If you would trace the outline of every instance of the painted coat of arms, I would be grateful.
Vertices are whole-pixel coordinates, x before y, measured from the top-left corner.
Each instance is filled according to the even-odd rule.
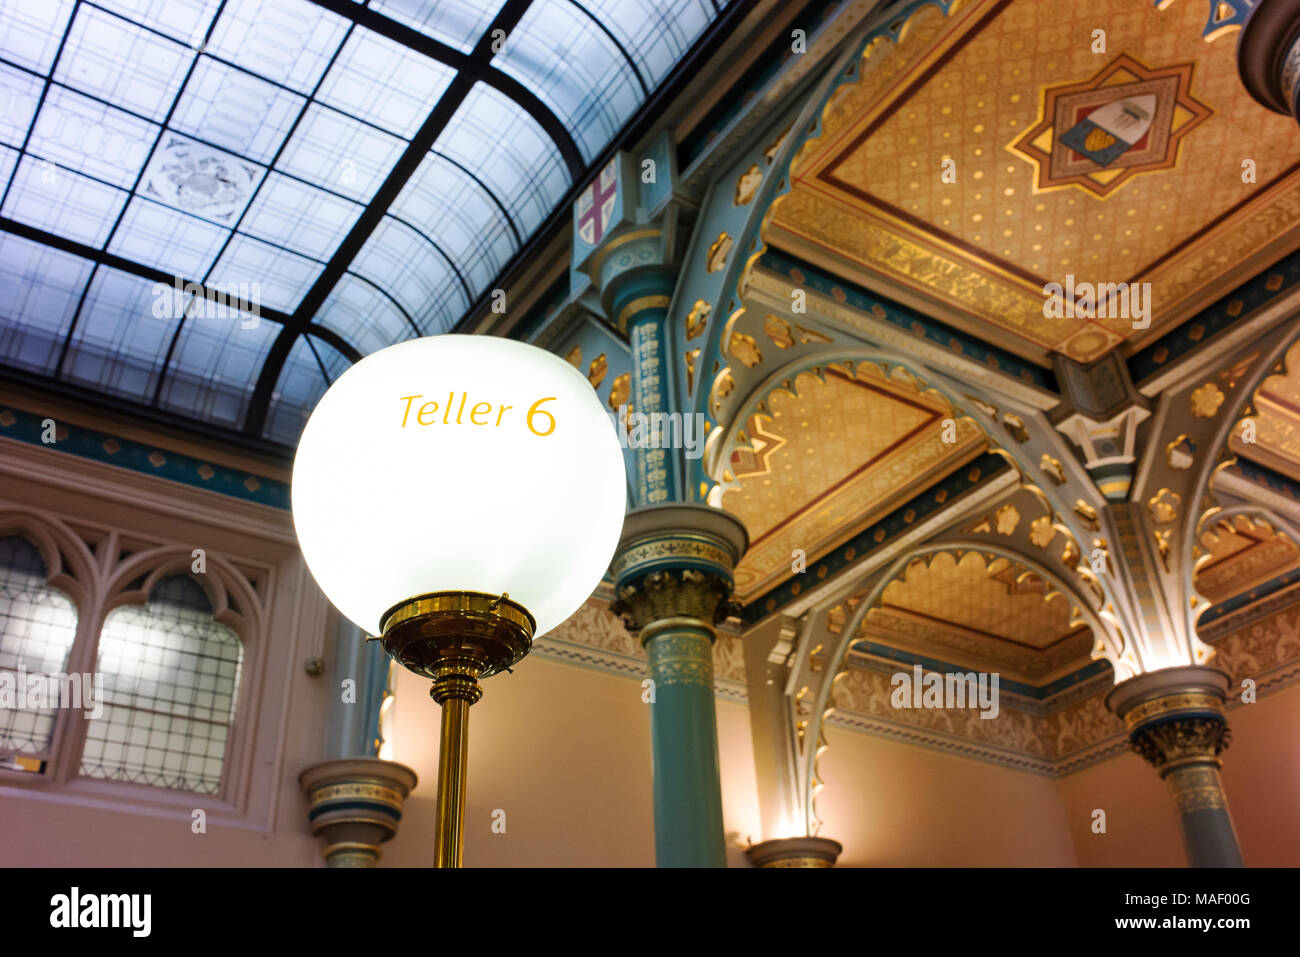
[[[1103,198],[1137,174],[1176,167],[1179,142],[1212,111],[1190,95],[1192,64],[1152,70],[1122,54],[1088,81],[1044,89],[1039,121],[1007,147],[1037,167],[1037,189],[1077,186]]]

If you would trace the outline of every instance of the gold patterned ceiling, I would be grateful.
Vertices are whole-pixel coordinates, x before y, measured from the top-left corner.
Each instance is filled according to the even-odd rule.
[[[1219,523],[1202,534],[1201,544],[1209,557],[1198,566],[1196,573],[1196,586],[1201,593],[1215,602],[1220,602],[1278,577],[1300,565],[1300,550],[1285,536],[1244,516],[1235,516],[1232,520]]]
[[[1042,363],[1053,350],[1086,362],[1127,341],[1136,345],[1194,313],[1267,263],[1300,246],[1300,158],[1293,119],[1269,112],[1249,98],[1236,73],[1233,36],[1209,42],[1202,38],[1206,3],[1183,0],[1160,10],[1141,0],[973,0],[945,17],[934,7],[922,8],[896,48],[882,42],[867,52],[860,80],[840,88],[824,115],[822,135],[806,144],[795,163],[791,192],[776,203],[767,230],[767,241]],[[1066,310],[1045,309],[1045,283],[1067,284],[1067,275],[1080,283],[1150,283],[1150,326],[1134,329],[1135,317],[1071,318]]]
[[[1072,620],[1070,603],[1062,594],[1050,591],[1039,576],[1002,558],[987,559],[978,553],[968,552],[957,558],[946,552],[912,564],[903,577],[887,585],[879,607],[869,611],[863,627],[864,636],[922,654],[935,656],[962,666],[1004,673],[1018,680],[1036,683],[1088,660],[1093,641],[1089,627]]]
[[[792,556],[801,549],[810,567],[819,557],[953,469],[970,460],[986,447],[984,435],[967,419],[953,421],[952,442],[943,442],[943,423],[952,410],[939,395],[918,390],[916,383],[902,374],[887,379],[879,366],[863,363],[850,374],[845,366],[832,366],[823,377],[806,372],[770,394],[761,413],[752,416],[746,427],[747,442],[732,455],[729,472],[739,484],[724,491],[721,506],[741,519],[750,533],[751,546],[735,571],[736,591],[744,602],[792,574]]]
[[[1234,431],[1231,443],[1232,451],[1300,482],[1300,374],[1292,362],[1300,358],[1300,350],[1293,349],[1287,357],[1287,373],[1268,377],[1255,392],[1253,404],[1257,413],[1255,418],[1256,430],[1255,442],[1243,442],[1239,432]]]

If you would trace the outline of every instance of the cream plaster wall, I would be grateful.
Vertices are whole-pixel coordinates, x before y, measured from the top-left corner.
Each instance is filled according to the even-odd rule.
[[[1293,686],[1231,709],[1227,715],[1234,739],[1223,756],[1222,779],[1246,866],[1300,867],[1300,686]],[[1060,789],[1078,858],[1082,866],[1186,866],[1174,806],[1165,783],[1138,756],[1128,753],[1060,780]],[[1107,811],[1107,833],[1094,835],[1091,830],[1092,811],[1098,807]]]
[[[844,845],[841,866],[1074,866],[1076,861],[1055,781],[1048,778],[843,729],[826,729],[827,748],[818,764],[825,785],[815,805],[823,824],[821,834]]]
[[[513,670],[485,681],[483,698],[471,710],[464,865],[468,866],[654,866],[654,844],[649,705],[642,702],[640,680],[562,663],[534,653]],[[398,837],[385,847],[383,863],[388,866],[427,866],[431,857],[437,769],[439,713],[428,697],[428,680],[402,671],[397,681],[393,759],[412,766],[420,780],[405,813]],[[732,866],[748,866],[742,851],[750,834],[758,840],[757,805],[747,708],[721,699],[717,703],[724,799],[724,823]],[[494,811],[504,811],[505,833],[493,832]]]

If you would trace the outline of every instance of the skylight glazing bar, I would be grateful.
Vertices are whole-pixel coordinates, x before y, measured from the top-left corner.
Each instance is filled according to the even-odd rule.
[[[341,336],[332,330],[314,323],[307,328],[309,333],[325,342],[342,354],[352,363],[359,362],[363,355]]]
[[[332,69],[344,45],[355,27],[349,26],[345,35],[310,93],[304,101],[297,115],[282,139],[273,157],[267,165],[267,169],[298,179],[290,173],[279,170],[278,165],[285,151],[294,138],[294,134],[314,101],[321,85]],[[248,212],[256,201],[262,187],[269,180],[269,175],[263,177],[236,220],[232,225],[225,242],[214,257],[205,281],[222,258],[237,234]],[[303,179],[303,184],[315,186],[315,184]]]
[[[260,436],[264,428],[271,395],[297,335],[303,332],[349,265],[382,220],[388,208],[425,157],[472,89],[476,79],[463,69],[447,88],[385,180],[362,215],[316,281],[295,310],[292,323],[284,328],[270,350],[248,407],[244,431]],[[503,30],[508,34],[527,10],[530,0],[508,0],[479,41],[469,59],[480,74],[493,54],[492,38],[494,30]],[[401,26],[353,4],[335,4],[333,0],[311,0],[328,9],[341,6],[340,14],[373,29],[361,15],[367,14],[396,28]],[[408,28],[400,28],[419,40],[421,46],[436,42]],[[576,160],[578,150],[569,140]]]
[[[618,38],[606,25],[603,21],[593,14],[581,3],[576,0],[568,0],[568,2],[594,23],[607,37],[614,45],[627,62],[641,88],[643,98],[649,97],[650,89],[639,66]]]
[[[327,384],[332,384],[333,380],[329,374],[310,335],[305,335],[303,337]]]
[[[494,21],[485,32],[474,52],[468,54],[350,0],[310,0],[310,2],[427,56],[443,62],[474,79],[488,83],[524,108],[552,138],[569,170],[571,180],[582,176],[585,166],[575,141],[569,131],[554,113],[525,85],[490,65],[491,56],[480,56],[480,48],[490,48],[492,31],[504,28],[508,37],[510,29],[500,25],[509,22],[511,27],[521,19],[531,0],[522,4],[523,10],[516,10],[521,5],[512,0],[504,5]],[[516,15],[506,15],[514,10]]]
[[[387,215],[391,218],[414,232],[427,242],[445,262],[457,279],[464,292],[467,301],[472,301],[474,297],[466,278],[453,260],[441,246],[423,230],[402,217],[390,211]]]
[[[214,302],[227,301],[232,309],[251,311],[256,305],[194,280],[187,280],[172,273],[142,264],[6,217],[0,217],[0,232],[9,233],[81,257],[97,265],[107,266],[155,282],[171,286],[178,283],[183,287],[193,286],[202,290],[204,296]],[[263,306],[259,310],[260,316],[281,325],[289,323],[292,316],[280,310]]]
[[[153,157],[167,129],[179,101],[179,90],[183,90],[191,77],[198,62],[198,56],[194,55],[191,59],[177,93],[168,107],[166,114],[159,126],[158,133],[148,154],[128,192],[130,196],[135,196],[142,181],[148,170]],[[65,360],[73,337],[77,329],[81,311],[80,303],[64,340],[58,364],[55,368],[55,375],[58,376]],[[129,204],[124,203],[119,212],[103,243],[105,250],[111,244],[126,213]],[[222,0],[209,25],[204,39],[205,45],[225,7],[226,0]],[[165,359],[159,377],[159,387],[166,377],[167,363]],[[79,9],[73,13],[69,21],[69,29],[77,21]],[[87,291],[94,281],[95,276],[93,272],[87,285]],[[125,21],[141,29],[149,30],[129,20]],[[51,69],[51,77],[53,77],[57,69],[57,62]],[[177,333],[183,323],[183,319],[177,328]],[[166,37],[168,41],[175,42],[172,38]],[[93,8],[88,3],[86,8]]]
[[[446,154],[436,150],[431,150],[435,155],[459,169],[472,180],[481,187],[501,213],[515,240],[517,247],[523,244],[524,238],[513,218],[502,201],[490,187],[473,171]]]
[[[389,293],[379,285],[357,272],[349,272],[351,276],[372,288],[391,303],[404,317],[417,337],[422,337],[423,333],[408,311]]]
[[[51,64],[49,74],[43,78],[43,86],[39,98],[20,151],[20,157],[27,154],[32,135],[45,103],[54,73],[65,50],[68,37],[82,0],[75,0],[73,10],[69,17],[59,41],[57,52]],[[3,192],[0,196],[0,208],[4,207],[18,170],[17,161]]]

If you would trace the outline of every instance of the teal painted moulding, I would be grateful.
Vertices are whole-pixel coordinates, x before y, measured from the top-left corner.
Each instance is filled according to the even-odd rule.
[[[289,483],[207,462],[191,456],[65,422],[58,422],[58,440],[52,444],[43,441],[45,417],[15,408],[0,408],[0,435],[33,445],[146,474],[193,487],[286,511],[290,510],[290,488]]]

